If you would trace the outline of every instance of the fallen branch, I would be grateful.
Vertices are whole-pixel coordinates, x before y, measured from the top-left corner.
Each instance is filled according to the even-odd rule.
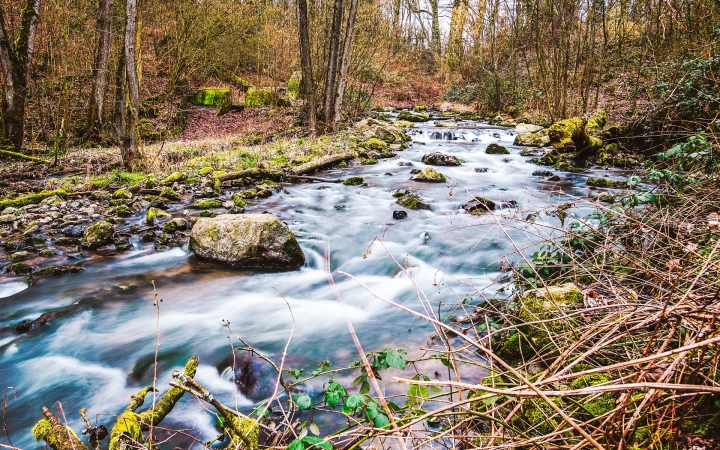
[[[247,177],[281,178],[282,174],[281,172],[256,168],[252,168],[236,172],[232,172],[212,177],[222,182]]]
[[[291,172],[294,175],[301,175],[324,167],[344,161],[350,160],[356,157],[355,152],[347,152],[345,153],[326,156],[310,162],[302,164],[292,169]]]
[[[26,155],[16,152],[5,150],[0,150],[0,157],[14,158],[19,159],[30,161],[45,163],[49,164],[49,161],[39,158]]]
[[[305,180],[321,182],[334,183],[341,183],[344,181],[341,179],[330,179],[318,177],[309,176],[301,175],[287,175],[286,178],[301,180]]]

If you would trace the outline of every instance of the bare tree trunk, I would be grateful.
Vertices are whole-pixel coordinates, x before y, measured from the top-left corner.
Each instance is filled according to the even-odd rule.
[[[302,77],[303,89],[306,101],[309,131],[309,136],[314,137],[316,133],[316,110],[312,66],[310,47],[308,17],[307,0],[297,0],[299,21],[299,33],[301,60]]]
[[[453,71],[458,67],[463,51],[463,39],[464,27],[469,5],[467,0],[454,0],[447,47],[446,62],[446,66],[449,71]]]
[[[345,37],[338,84],[337,95],[335,101],[334,121],[332,126],[334,132],[337,128],[337,123],[340,117],[345,89],[347,84],[347,76],[349,68],[349,63],[353,36],[355,23],[358,7],[359,0],[351,0],[350,10],[346,28],[346,35]]]
[[[35,37],[39,18],[41,0],[28,0],[21,13],[19,35],[12,44],[5,28],[5,11],[0,5],[0,69],[3,79],[2,118],[2,124],[4,139],[10,143],[14,150],[19,151],[22,147],[24,135],[25,110],[29,72],[33,54]]]
[[[138,149],[139,143],[137,124],[139,118],[140,102],[138,67],[136,58],[137,28],[137,0],[127,0],[126,11],[126,21],[124,47],[127,89],[129,101],[129,112],[127,124],[127,129],[130,140],[130,145],[125,155],[123,155],[123,162],[127,170],[132,170],[136,168],[139,162],[139,153]]]
[[[335,120],[334,115],[335,110],[334,106],[337,90],[337,76],[339,57],[339,51],[342,28],[342,20],[344,13],[344,4],[343,0],[335,0],[334,5],[334,11],[332,27],[330,39],[330,48],[327,69],[325,92],[324,115],[326,126],[331,127]]]
[[[124,52],[121,52],[116,75],[115,111],[116,113],[116,127],[117,137],[121,150],[121,156],[124,164],[126,159],[126,155],[130,146],[127,123],[127,99],[125,77],[125,61]]]
[[[100,34],[98,41],[94,72],[93,86],[88,109],[87,132],[88,135],[98,135],[102,132],[103,126],[103,118],[104,100],[106,92],[111,50],[112,32],[112,0],[100,0],[98,15],[97,27]]]

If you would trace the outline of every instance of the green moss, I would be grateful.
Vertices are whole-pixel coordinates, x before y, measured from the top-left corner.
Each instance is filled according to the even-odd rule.
[[[249,199],[256,198],[257,196],[257,191],[253,189],[247,189],[249,190],[244,190],[237,193],[236,195],[244,199]]]
[[[180,195],[170,187],[164,187],[161,191],[159,195],[162,198],[170,200],[178,200],[180,199]]]
[[[264,88],[250,88],[245,95],[245,101],[244,105],[246,108],[265,107],[272,106],[277,100],[275,95],[270,89]]]
[[[413,192],[407,191],[403,194],[401,192],[399,197],[396,201],[396,203],[408,209],[415,210],[426,209],[430,209],[428,205],[422,202],[419,196]]]
[[[599,131],[605,126],[606,120],[605,112],[603,111],[587,120],[575,117],[558,121],[549,128],[548,136],[549,134],[551,144],[557,149],[564,150],[569,150],[573,149],[583,152],[596,152],[602,148],[602,141],[596,137],[589,134],[589,131]]]
[[[174,172],[166,177],[166,178],[162,180],[162,183],[166,184],[170,184],[176,182],[180,182],[184,181],[187,177],[186,173],[180,172]]]
[[[388,144],[387,142],[377,138],[370,138],[364,142],[364,147],[371,150],[384,151],[388,150]]]
[[[532,151],[527,149],[523,149],[520,153],[520,156],[529,157],[535,156],[535,155]]]
[[[54,253],[52,250],[48,249],[45,249],[40,252],[40,256],[44,257],[46,258],[51,257],[55,254]]]
[[[205,199],[201,200],[198,200],[193,203],[192,207],[204,210],[214,208],[218,208],[222,206],[221,201],[214,199]]]
[[[47,445],[55,450],[87,450],[87,447],[80,441],[75,433],[70,427],[66,427],[59,424],[53,425],[47,418],[43,418],[35,424],[31,431],[31,435],[38,441],[44,440]],[[58,438],[62,435],[62,439]]]
[[[584,169],[575,166],[571,163],[565,160],[557,162],[554,166],[555,168],[561,171],[572,172],[582,172]]]
[[[607,178],[591,178],[587,180],[587,184],[591,186],[609,188],[623,188],[627,187],[627,181],[619,181],[611,180]]]
[[[583,407],[587,413],[594,417],[598,417],[611,411],[616,407],[615,394],[607,392],[598,397],[583,403]],[[603,373],[595,373],[597,374],[584,375],[572,381],[571,388],[575,390],[610,382],[612,378],[608,375]]]
[[[545,435],[553,432],[559,426],[562,419],[548,403],[543,400],[530,399],[526,401],[518,415],[513,419],[512,424],[517,428],[523,430],[528,434],[534,436]],[[552,402],[563,410],[567,405],[560,399],[553,399]]]
[[[146,223],[149,225],[158,225],[171,219],[170,214],[158,208],[150,207],[146,214]]]
[[[343,184],[346,186],[356,186],[360,185],[364,183],[364,178],[360,176],[356,176],[354,177],[350,177],[344,180]]]
[[[83,247],[93,250],[107,243],[111,240],[114,233],[114,229],[113,225],[105,221],[100,221],[88,227],[83,234],[82,243]]]
[[[126,411],[121,415],[119,416],[111,432],[110,437],[109,450],[121,450],[122,446],[122,443],[132,444],[133,443],[141,442],[142,437],[141,430],[141,420],[139,415],[131,411]]]
[[[214,171],[215,170],[211,167],[204,167],[199,170],[199,175],[202,177],[207,176],[213,173]]]
[[[426,122],[430,119],[428,114],[409,112],[411,111],[401,111],[397,119],[410,122]]]
[[[301,81],[301,76],[300,72],[294,72],[289,81],[288,80],[288,85],[287,90],[288,96],[294,99],[298,97],[300,91]]]
[[[228,112],[232,106],[231,96],[231,92],[230,88],[214,87],[203,87],[190,97],[190,102],[197,105],[206,106],[213,106],[217,107],[217,115],[219,116]]]
[[[230,417],[231,424],[224,420],[222,427],[231,437],[230,446],[232,448],[242,448],[248,450],[257,450],[259,447],[259,427],[257,421],[248,417],[241,418],[234,415]],[[240,432],[241,436],[236,433],[236,430]]]
[[[45,199],[53,196],[57,196],[64,198],[67,194],[64,189],[56,189],[58,190],[46,191],[42,191],[11,199],[6,199],[0,200],[0,211],[8,207],[16,207],[16,208],[28,205],[41,203],[40,202]]]
[[[129,217],[133,215],[132,211],[128,206],[124,205],[120,205],[112,208],[109,208],[106,212],[107,215],[110,216]]]
[[[115,199],[132,199],[133,195],[129,190],[120,188],[122,189],[120,189],[116,190],[113,194],[112,198]]]
[[[360,163],[363,165],[373,165],[378,163],[378,161],[377,159],[367,158],[360,158]]]
[[[569,339],[569,335],[577,324],[571,319],[565,317],[568,312],[583,303],[583,294],[576,285],[570,283],[560,285],[544,287],[532,290],[526,291],[519,300],[518,317],[523,323],[540,323],[527,329],[526,334],[536,351],[548,345],[562,345],[564,340]]]
[[[404,120],[396,120],[394,123],[395,126],[402,128],[414,128],[415,126],[412,122]]]
[[[416,175],[411,178],[416,181],[431,182],[445,182],[447,181],[446,177],[442,174],[438,172],[432,167],[427,167]]]
[[[25,260],[30,258],[31,254],[27,251],[18,251],[20,252],[16,252],[11,255],[11,259],[13,262],[17,262]]]
[[[12,272],[16,275],[22,276],[27,275],[29,275],[32,271],[32,267],[26,264],[19,262],[18,263],[12,264],[10,267]]]
[[[485,153],[488,154],[510,154],[506,147],[500,145],[496,143],[492,143],[487,146]]]
[[[246,205],[246,203],[242,197],[236,193],[232,195],[232,199],[234,203],[235,206],[241,207],[245,207]]]

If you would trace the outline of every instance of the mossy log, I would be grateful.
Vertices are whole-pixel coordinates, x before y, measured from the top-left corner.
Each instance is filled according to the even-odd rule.
[[[585,157],[595,153],[602,148],[602,141],[589,133],[593,131],[598,131],[602,129],[607,121],[604,111],[588,119],[575,117],[558,121],[549,128],[548,133],[551,143],[557,150],[570,152],[577,151],[579,157]]]
[[[49,447],[55,450],[88,450],[88,447],[82,443],[74,432],[70,427],[63,426],[55,416],[50,411],[47,407],[43,406],[42,410],[44,418],[42,419],[32,428],[31,433],[37,441],[44,440]]]
[[[302,175],[315,170],[334,164],[353,159],[356,155],[352,152],[343,153],[334,155],[329,155],[300,165],[292,169],[292,175]]]
[[[212,177],[221,182],[233,180],[241,178],[250,177],[259,177],[273,179],[279,178],[282,176],[282,172],[270,170],[256,168],[252,168],[236,172],[232,172],[219,175]]]
[[[21,153],[5,150],[0,150],[0,157],[9,158],[20,159],[30,161],[45,163],[50,163],[43,159],[26,155]]]

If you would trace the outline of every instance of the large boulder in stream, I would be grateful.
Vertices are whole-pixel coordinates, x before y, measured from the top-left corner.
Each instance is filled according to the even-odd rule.
[[[192,228],[190,240],[190,248],[200,258],[216,262],[247,268],[263,268],[287,270],[296,269],[304,264],[305,257],[294,235],[283,222],[269,214],[254,214],[240,215],[225,214],[210,218],[200,218]]]
[[[412,177],[411,179],[415,181],[428,182],[434,182],[438,183],[447,181],[446,177],[431,167],[427,167]]]
[[[105,221],[100,221],[88,227],[84,232],[82,240],[82,246],[87,249],[94,250],[102,246],[111,242],[114,233],[114,229],[113,225]]]
[[[426,164],[430,165],[443,166],[459,166],[462,164],[456,156],[444,154],[440,152],[434,152],[423,156],[421,161]]]

